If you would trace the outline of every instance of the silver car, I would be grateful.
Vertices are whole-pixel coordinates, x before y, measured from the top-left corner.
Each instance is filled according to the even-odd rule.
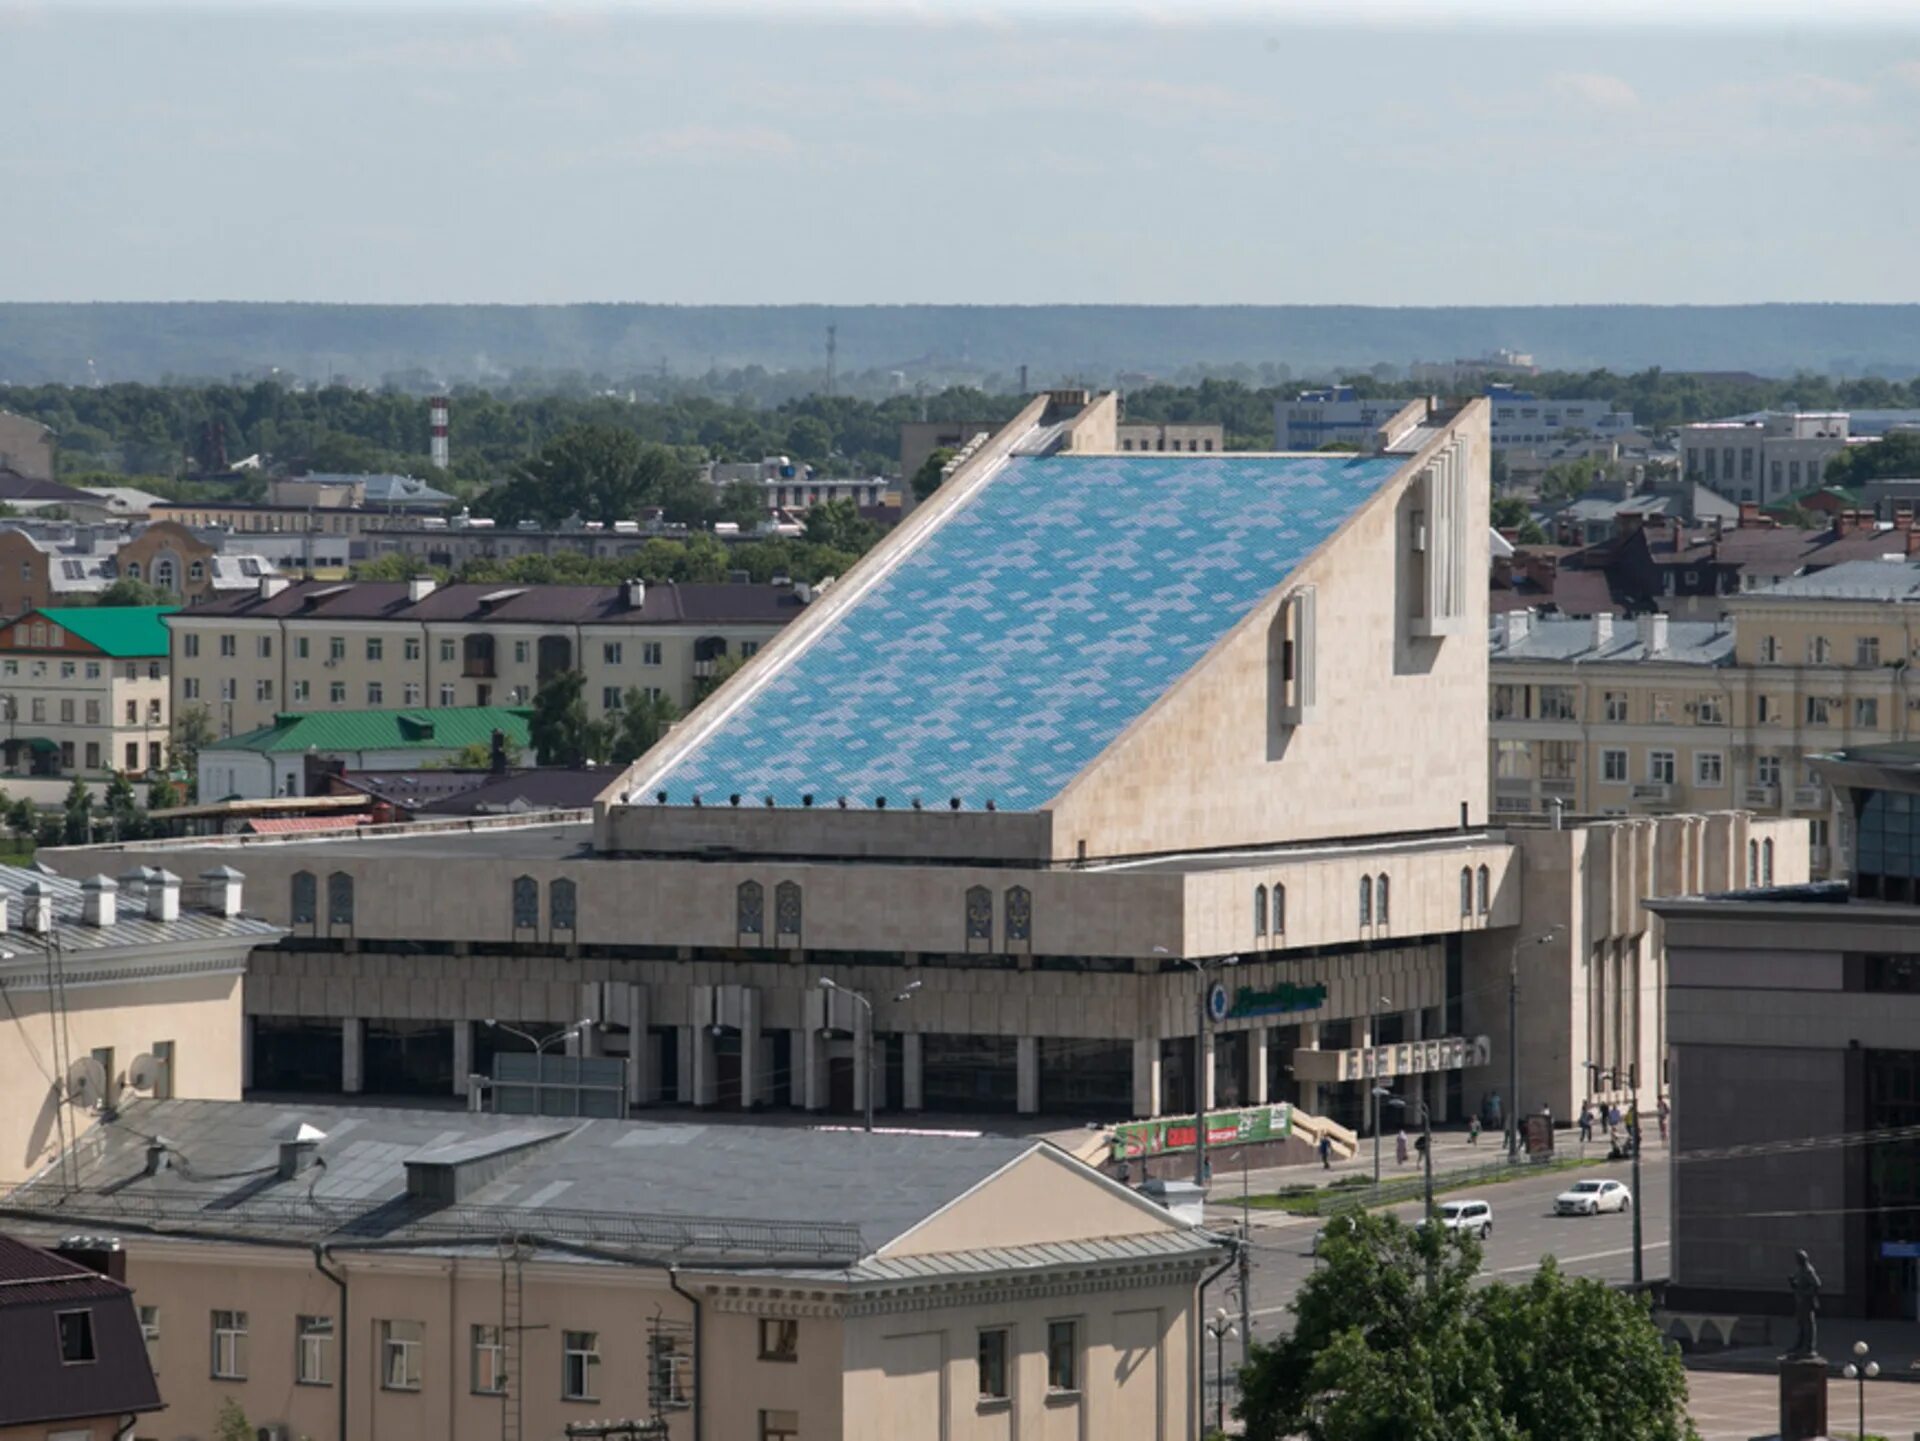
[[[1438,1223],[1443,1230],[1473,1235],[1483,1242],[1489,1237],[1493,1226],[1493,1213],[1490,1205],[1486,1201],[1464,1200],[1444,1202],[1438,1208]]]
[[[1623,1212],[1632,1209],[1632,1196],[1628,1188],[1618,1181],[1588,1179],[1579,1182],[1555,1198],[1554,1212],[1559,1215],[1596,1215],[1605,1211]]]

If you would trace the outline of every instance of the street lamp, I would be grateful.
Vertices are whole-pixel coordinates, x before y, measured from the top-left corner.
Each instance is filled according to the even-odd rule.
[[[1224,1372],[1224,1340],[1236,1332],[1235,1324],[1226,1309],[1220,1308],[1214,1317],[1205,1323],[1207,1332],[1214,1339],[1216,1355],[1216,1402],[1215,1431],[1224,1434],[1224,1402],[1226,1386]]]
[[[871,998],[857,989],[841,986],[830,977],[821,976],[817,983],[821,989],[849,996],[863,1007],[866,1013],[865,1064],[864,1129],[870,1134],[873,1130],[874,1091],[877,1077],[874,1010]],[[924,983],[916,979],[907,983],[892,997],[895,1003],[906,1002]]]
[[[1852,1348],[1857,1361],[1847,1363],[1843,1369],[1844,1378],[1856,1381],[1858,1402],[1857,1435],[1864,1437],[1866,1433],[1864,1414],[1864,1390],[1867,1380],[1877,1377],[1880,1369],[1877,1363],[1866,1359],[1870,1349],[1866,1341],[1857,1341]]]
[[[586,1018],[539,1039],[527,1031],[488,1017],[483,1023],[487,1026],[520,1038],[532,1046],[536,1056],[543,1054],[546,1047],[556,1041],[563,1040],[593,1027],[596,1023],[592,1018]]]
[[[1197,979],[1194,1081],[1195,1093],[1195,1184],[1204,1187],[1208,1184],[1207,1149],[1207,1096],[1209,1078],[1206,1074],[1206,1037],[1208,1026],[1208,990],[1206,978],[1208,970],[1238,965],[1238,955],[1227,956],[1211,963],[1191,958],[1173,955],[1166,947],[1155,945],[1152,953],[1194,970]]]
[[[1383,1102],[1403,1108],[1406,1101],[1394,1095],[1388,1088],[1376,1086],[1371,1089],[1374,1139],[1374,1184],[1377,1189],[1381,1183],[1381,1134],[1380,1113]]]
[[[1509,1093],[1506,1111],[1507,1150],[1510,1163],[1518,1158],[1519,1132],[1518,1122],[1519,1070],[1518,1064],[1519,1042],[1517,1023],[1518,977],[1518,953],[1522,946],[1549,943],[1561,934],[1562,928],[1557,922],[1535,936],[1516,939],[1510,953],[1510,964],[1508,1010]]]

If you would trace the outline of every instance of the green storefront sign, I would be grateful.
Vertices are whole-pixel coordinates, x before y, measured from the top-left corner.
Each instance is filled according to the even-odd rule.
[[[1116,1161],[1191,1151],[1195,1148],[1195,1121],[1191,1116],[1123,1124],[1114,1128],[1111,1158]],[[1283,1104],[1212,1113],[1207,1116],[1207,1145],[1214,1146],[1283,1139],[1291,1135],[1291,1106]]]
[[[1303,985],[1280,983],[1265,990],[1243,985],[1235,993],[1226,1018],[1233,1019],[1318,1009],[1326,1003],[1327,987],[1323,984]]]

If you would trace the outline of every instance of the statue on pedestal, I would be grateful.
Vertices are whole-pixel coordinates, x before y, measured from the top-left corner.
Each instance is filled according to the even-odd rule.
[[[1821,1289],[1821,1281],[1806,1252],[1802,1250],[1796,1252],[1796,1268],[1788,1283],[1793,1296],[1796,1327],[1795,1340],[1784,1359],[1812,1358],[1817,1356],[1817,1335],[1818,1296]]]

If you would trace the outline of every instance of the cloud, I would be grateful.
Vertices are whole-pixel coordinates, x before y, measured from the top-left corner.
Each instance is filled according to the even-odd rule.
[[[1596,108],[1617,111],[1637,109],[1642,99],[1632,84],[1619,76],[1595,72],[1565,72],[1552,77],[1552,89],[1561,94],[1570,96]]]
[[[628,158],[649,160],[676,159],[711,160],[792,156],[798,148],[796,141],[786,132],[767,127],[747,126],[716,126],[694,124],[640,135],[616,147]]]
[[[1896,79],[1913,88],[1920,89],[1920,59],[1898,62],[1890,67],[1890,72]]]

